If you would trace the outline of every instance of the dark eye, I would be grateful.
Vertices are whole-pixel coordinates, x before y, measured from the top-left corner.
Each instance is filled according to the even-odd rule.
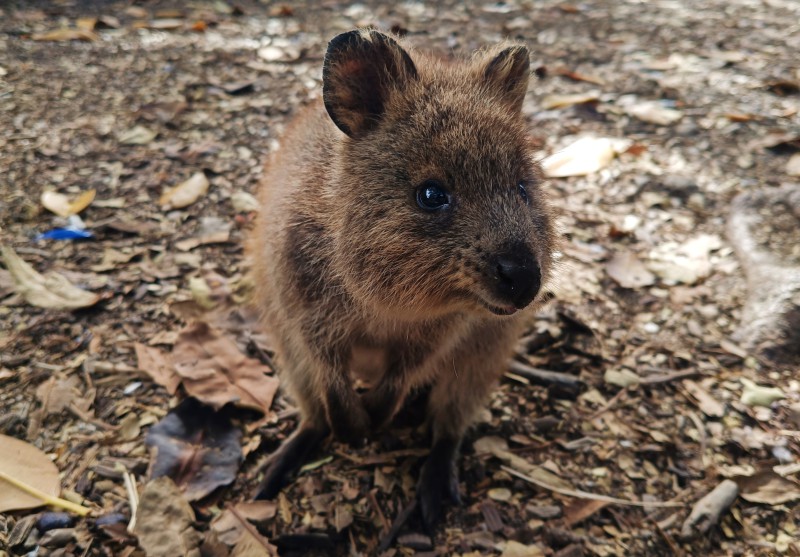
[[[520,181],[517,186],[518,192],[524,202],[528,205],[530,204],[530,199],[526,189],[526,185],[525,182]]]
[[[416,194],[416,200],[420,208],[429,211],[435,211],[449,207],[451,201],[450,196],[441,183],[435,180],[427,180],[418,187]]]

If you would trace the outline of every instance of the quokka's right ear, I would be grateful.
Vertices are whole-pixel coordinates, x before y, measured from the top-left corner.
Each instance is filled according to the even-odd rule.
[[[417,70],[409,54],[391,37],[375,30],[364,29],[343,33],[331,40],[328,46],[323,67],[323,97],[325,108],[336,126],[349,136],[355,138],[361,137],[376,127],[385,112],[389,95],[395,90],[402,90],[409,82],[417,79]]]

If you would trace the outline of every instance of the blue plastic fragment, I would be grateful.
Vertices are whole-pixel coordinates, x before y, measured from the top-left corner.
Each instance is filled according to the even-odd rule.
[[[90,239],[94,237],[93,233],[85,229],[70,227],[63,228],[56,228],[38,235],[35,239],[36,241],[45,240],[67,240]]]

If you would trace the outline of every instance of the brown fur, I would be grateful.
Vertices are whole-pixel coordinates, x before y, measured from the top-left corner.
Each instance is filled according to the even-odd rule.
[[[554,235],[549,210],[540,188],[540,172],[530,152],[526,126],[520,110],[528,82],[528,50],[521,45],[506,44],[478,53],[467,61],[447,62],[401,45],[399,39],[371,30],[332,40],[326,59],[324,103],[315,103],[296,117],[268,164],[261,191],[262,212],[250,245],[257,287],[257,301],[267,325],[276,332],[282,380],[302,412],[302,427],[355,442],[390,420],[411,392],[430,386],[429,416],[435,452],[453,458],[461,437],[504,370],[515,341],[541,298],[511,316],[496,316],[487,306],[508,306],[493,293],[493,255],[525,246],[539,264],[543,284],[551,275]],[[430,178],[442,182],[455,199],[449,211],[431,214],[416,206],[415,188]],[[353,387],[354,375],[371,384],[371,390],[360,396]],[[529,205],[519,196],[518,182],[526,182]]]

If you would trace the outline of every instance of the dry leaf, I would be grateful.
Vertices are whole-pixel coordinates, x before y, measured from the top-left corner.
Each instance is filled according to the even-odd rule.
[[[148,557],[172,557],[191,554],[199,546],[200,536],[191,528],[196,516],[180,491],[168,477],[160,477],[145,485],[140,496],[135,532],[139,543]]]
[[[786,396],[781,389],[774,387],[768,387],[759,385],[748,379],[743,377],[741,381],[744,386],[740,401],[749,406],[759,406],[768,407],[777,400],[783,399]]]
[[[181,331],[175,344],[171,359],[187,393],[218,409],[229,403],[242,407],[251,408],[264,413],[268,412],[279,383],[277,378],[267,375],[272,370],[256,360],[244,356],[233,341],[225,337],[205,323],[200,322],[192,325]]]
[[[720,236],[704,234],[680,244],[673,242],[665,242],[650,252],[650,259],[647,265],[651,271],[668,283],[694,284],[701,279],[710,275],[712,268],[710,253],[722,247]]]
[[[120,134],[118,137],[119,143],[130,145],[144,145],[150,143],[157,136],[157,132],[152,131],[144,126],[138,125]]]
[[[158,203],[165,210],[180,209],[188,206],[194,203],[206,194],[209,188],[209,182],[204,173],[200,172],[196,172],[187,180],[170,189],[166,190],[159,199]]]
[[[624,145],[620,141],[618,146],[609,138],[584,137],[571,144],[564,149],[551,155],[542,162],[542,166],[547,177],[557,177],[580,176],[596,172],[607,166],[618,152],[623,151],[629,147],[629,143]]]
[[[723,417],[725,413],[725,409],[724,405],[712,397],[708,392],[695,382],[690,380],[685,380],[681,383],[694,400],[703,413],[712,418],[719,418]]]
[[[188,500],[193,501],[203,498],[221,486],[229,484],[235,479],[242,459],[241,444],[241,431],[234,426],[228,414],[220,413],[192,398],[183,401],[148,431],[145,443],[148,447],[155,448],[155,458],[151,466],[152,477],[168,476],[179,486]]]
[[[567,506],[563,512],[564,517],[563,519],[567,528],[571,528],[593,515],[610,504],[608,501],[594,500],[578,499]]]
[[[0,434],[0,475],[5,475],[30,486],[52,497],[58,496],[60,491],[60,482],[58,469],[48,456],[36,447],[20,440]],[[44,501],[17,488],[0,477],[0,512],[6,512],[12,510],[35,508],[44,505]]]
[[[750,476],[734,478],[740,489],[740,497],[750,502],[771,505],[779,505],[800,500],[800,486],[797,482],[781,476],[771,470],[767,469]]]
[[[790,176],[800,176],[800,153],[799,153],[792,156],[789,160],[786,165],[786,174]]]
[[[573,105],[593,102],[597,101],[599,97],[599,93],[593,92],[594,93],[576,94],[552,95],[546,96],[541,102],[542,108],[546,110],[568,107]]]
[[[41,33],[36,33],[31,36],[32,40],[37,41],[69,41],[73,40],[88,41],[94,41],[98,40],[99,36],[90,30],[79,28],[61,28]]]
[[[630,115],[642,121],[659,125],[666,126],[678,122],[683,116],[683,112],[665,107],[662,103],[655,101],[646,102],[639,103],[628,108],[627,111]]]
[[[47,191],[43,192],[40,199],[43,206],[50,211],[62,217],[67,217],[78,214],[90,205],[94,199],[97,191],[93,189],[84,192],[72,201],[66,195],[53,191]]]
[[[545,555],[544,551],[537,545],[525,545],[511,539],[510,541],[506,542],[500,557],[544,557]]]
[[[654,284],[655,280],[655,276],[649,272],[642,262],[631,252],[625,251],[616,253],[606,266],[606,271],[612,279],[625,288],[638,288]]]
[[[88,307],[96,304],[100,299],[99,295],[86,291],[73,285],[62,275],[52,272],[42,275],[37,272],[16,254],[13,249],[2,246],[0,250],[4,261],[15,282],[15,290],[23,296],[28,303],[35,306],[50,309],[76,309]]]
[[[180,383],[181,379],[175,370],[168,354],[159,349],[147,346],[138,342],[133,345],[137,356],[137,368],[146,373],[158,384],[166,388],[170,395],[174,395]]]
[[[277,547],[270,544],[267,539],[248,529],[242,531],[242,535],[238,542],[231,552],[230,557],[273,557],[278,556]]]

